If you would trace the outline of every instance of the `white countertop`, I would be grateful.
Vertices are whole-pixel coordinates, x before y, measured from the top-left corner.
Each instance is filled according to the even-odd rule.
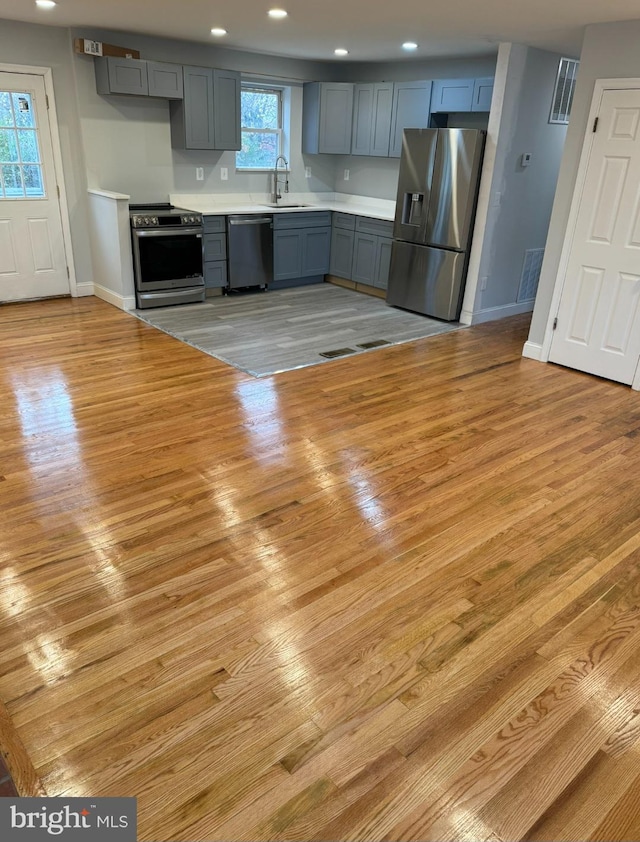
[[[266,194],[171,194],[169,199],[175,206],[203,214],[270,213],[300,212],[322,210],[333,211],[392,221],[395,215],[395,201],[347,194],[326,194],[290,193],[283,196],[280,207],[270,207],[270,197]],[[303,205],[293,208],[285,206],[293,203]]]

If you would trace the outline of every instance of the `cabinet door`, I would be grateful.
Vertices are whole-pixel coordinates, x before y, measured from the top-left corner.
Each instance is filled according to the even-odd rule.
[[[223,288],[227,286],[227,262],[223,260],[204,264],[204,279],[206,288]]]
[[[213,79],[213,72],[210,68],[191,67],[185,66],[183,70],[184,88],[184,143],[186,149],[214,149]]]
[[[170,63],[152,62],[147,62],[148,86],[148,91],[150,96],[181,100],[183,97],[183,77],[182,66]]]
[[[352,268],[354,244],[354,231],[345,229],[334,227],[332,231],[330,270],[331,274],[348,280],[352,279]]]
[[[403,130],[407,128],[428,128],[430,119],[430,104],[432,83],[427,81],[395,83],[394,87],[392,117],[389,154],[390,157],[401,157]]]
[[[223,150],[241,150],[241,115],[240,111],[241,93],[240,73],[231,71],[213,70],[214,96],[214,130],[215,148]]]
[[[306,277],[318,275],[324,275],[329,273],[331,237],[331,227],[324,228],[310,228],[302,231],[301,246],[301,277]]]
[[[375,275],[374,280],[374,286],[381,289],[387,289],[388,285],[389,274],[391,258],[392,238],[387,238],[379,237],[377,242]]]
[[[367,156],[371,154],[372,127],[374,88],[374,84],[357,84],[354,89],[353,125],[351,154]]]
[[[301,277],[302,229],[294,230],[274,230],[274,281],[291,279]]]
[[[322,153],[337,154],[350,154],[351,148],[354,85],[350,83],[322,83],[320,95],[320,115],[318,151]]]
[[[378,83],[374,85],[373,100],[373,110],[371,128],[370,156],[389,157],[390,140],[394,87],[392,83]]]
[[[491,103],[494,84],[494,77],[482,78],[475,79],[474,86],[474,90],[472,107],[472,111],[489,112],[491,108]]]
[[[203,240],[204,256],[205,261],[216,261],[226,259],[226,233],[205,233]]]
[[[97,93],[102,94],[123,94],[147,96],[149,92],[147,73],[147,61],[114,57],[95,58],[95,67],[97,86]]]
[[[433,84],[433,93],[431,107],[432,113],[443,112],[471,112],[474,90],[474,79],[456,79],[454,80],[436,80]]]
[[[352,270],[352,280],[373,286],[376,273],[376,258],[377,242],[378,238],[374,235],[364,234],[356,231],[354,241],[353,265]]]

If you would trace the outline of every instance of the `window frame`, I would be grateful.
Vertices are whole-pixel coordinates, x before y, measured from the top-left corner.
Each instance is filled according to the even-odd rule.
[[[277,155],[286,157],[287,133],[285,129],[285,116],[286,110],[285,106],[286,88],[282,85],[262,83],[250,81],[241,81],[241,96],[244,91],[258,93],[272,93],[278,96],[278,120],[279,128],[274,129],[245,126],[241,125],[241,141],[245,132],[259,134],[272,134],[277,136]],[[274,167],[249,167],[237,165],[239,150],[236,154],[236,171],[240,173],[272,172]]]

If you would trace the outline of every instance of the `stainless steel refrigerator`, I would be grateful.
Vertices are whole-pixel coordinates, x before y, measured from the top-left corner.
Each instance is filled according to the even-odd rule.
[[[486,132],[474,129],[405,129],[400,166],[389,283],[386,300],[389,304],[448,321],[458,320],[461,311],[477,198]]]

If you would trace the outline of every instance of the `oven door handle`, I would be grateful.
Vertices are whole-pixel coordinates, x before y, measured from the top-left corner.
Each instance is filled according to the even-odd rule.
[[[167,227],[155,229],[132,229],[135,237],[150,237],[173,236],[195,236],[199,238],[203,236],[202,228],[171,228],[167,226]]]

